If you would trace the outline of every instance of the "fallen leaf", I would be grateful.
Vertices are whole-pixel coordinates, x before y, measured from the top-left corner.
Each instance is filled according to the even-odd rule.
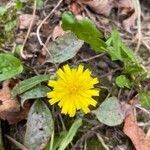
[[[16,123],[26,118],[28,113],[29,107],[29,105],[27,105],[26,104],[25,109],[23,109],[21,108],[19,103],[16,99],[12,99],[11,96],[11,91],[9,87],[10,81],[4,81],[3,83],[3,87],[0,91],[0,119],[6,120],[11,124]]]
[[[150,138],[146,138],[146,136],[142,129],[138,127],[138,126],[134,119],[133,118],[132,114],[128,115],[125,119],[124,127],[123,130],[126,135],[130,138],[134,145],[136,149],[137,150],[150,150]]]
[[[150,137],[147,137],[143,130],[139,127],[138,127],[137,123],[134,118],[135,118],[134,116],[133,109],[128,109],[128,114],[125,119],[124,122],[123,132],[130,138],[136,149],[137,150],[150,150]],[[131,100],[132,105],[134,105],[132,104],[137,102],[134,102],[138,98],[133,98],[135,99]],[[129,107],[130,106],[126,107],[129,108]]]
[[[52,33],[53,27],[51,26],[50,25],[48,21],[45,21],[42,26],[40,30],[41,34],[45,36],[46,37],[47,37]],[[38,25],[42,22],[41,19],[38,23]]]
[[[47,106],[42,100],[38,99],[33,103],[33,104],[31,108],[28,116],[27,127],[25,135],[25,140],[24,142],[26,147],[31,150],[43,150],[47,144],[54,130],[54,123],[50,109]]]
[[[80,49],[82,47],[83,43],[83,41],[78,39],[73,33],[69,32],[58,38],[54,41],[50,43],[49,42],[48,49],[51,55],[48,54],[46,60],[46,62],[57,63],[61,63],[74,57]]]
[[[59,25],[55,26],[55,27],[52,33],[52,39],[53,41],[57,38],[64,35],[64,32],[61,26]]]
[[[126,8],[130,9],[130,10],[134,8],[133,6],[133,2],[130,0],[118,0],[116,1],[119,8]]]
[[[137,16],[134,12],[131,16],[124,20],[122,22],[124,29],[130,33],[131,33],[131,30],[130,29],[135,25],[135,21],[137,17]]]
[[[130,29],[131,28],[135,25],[135,21],[137,17],[136,13],[135,13],[133,1],[129,0],[118,0],[120,1],[116,1],[116,4],[119,10],[119,14],[120,16],[124,16],[123,18],[125,17],[127,19],[123,19],[122,21],[123,26],[126,31],[131,32]]]
[[[96,115],[96,116],[99,121],[109,126],[114,126],[118,125],[122,123],[124,118],[124,113],[122,109],[121,110],[121,106],[118,99],[115,97],[111,97],[107,99],[103,102],[102,103],[97,109],[92,112]]]
[[[69,8],[70,11],[75,15],[76,15],[80,14],[83,9],[78,3],[74,2],[72,3],[71,4]]]
[[[111,10],[114,6],[114,0],[83,0],[80,2],[82,2],[87,5],[94,11],[99,14],[101,14],[107,16],[110,14]]]
[[[20,29],[28,29],[28,27],[29,27],[31,22],[33,18],[33,16],[29,14],[23,14],[19,16],[19,25],[18,25]],[[34,17],[33,25],[35,25],[39,18],[37,15]]]
[[[132,1],[130,0],[81,0],[81,2],[85,4],[86,5],[87,5],[94,11],[99,14],[106,15],[104,16],[109,16],[111,12],[112,8],[117,8],[118,10],[118,14],[120,19],[121,17],[122,16],[123,16],[122,18],[127,18],[122,20],[122,23],[126,31],[130,32],[130,28],[134,26],[135,24],[135,23],[137,16],[135,12],[134,6]]]

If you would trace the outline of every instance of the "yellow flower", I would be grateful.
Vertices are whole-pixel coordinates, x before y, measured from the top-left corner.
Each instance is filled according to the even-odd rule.
[[[53,91],[47,93],[48,98],[50,98],[49,103],[52,105],[58,102],[59,107],[62,108],[61,113],[65,114],[69,114],[70,117],[73,117],[75,115],[76,111],[81,109],[86,113],[90,112],[89,105],[96,106],[97,102],[91,97],[94,96],[99,96],[99,91],[95,89],[94,90],[94,85],[98,83],[98,79],[96,78],[92,78],[91,75],[91,71],[87,69],[85,71],[83,65],[79,65],[77,69],[70,69],[69,65],[66,65],[62,68],[64,69],[58,69],[57,73],[58,77],[59,78],[55,81],[53,80],[49,80],[48,85],[52,87],[53,87]]]

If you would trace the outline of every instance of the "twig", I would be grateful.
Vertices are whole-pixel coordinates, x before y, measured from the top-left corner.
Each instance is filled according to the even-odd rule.
[[[63,130],[63,131],[67,131],[67,130],[62,117],[60,113],[59,116],[59,118],[61,122]]]
[[[5,136],[13,143],[19,148],[22,150],[28,150],[25,146],[14,139],[8,135],[6,134]]]
[[[43,47],[42,47],[41,51],[42,51],[42,53],[43,55],[46,55],[46,53],[45,52],[47,52],[47,50],[45,51],[45,46],[47,46],[48,43],[51,37],[51,35],[50,35],[47,37],[46,41]],[[49,51],[48,52],[49,52]]]
[[[52,58],[53,58],[51,54],[44,43],[42,41],[40,37],[40,30],[45,21],[51,16],[60,5],[63,1],[64,0],[59,0],[59,2],[57,4],[52,10],[42,21],[38,27],[36,32],[38,40],[41,46],[43,46],[43,47],[48,53],[51,57]],[[56,70],[58,68],[56,64],[55,63]]]
[[[59,2],[57,4],[52,10],[42,21],[38,27],[36,33],[37,33],[37,37],[40,44],[40,45],[44,47],[44,43],[42,41],[40,37],[40,34],[39,33],[42,26],[47,19],[52,15],[62,2],[64,0],[59,0]]]
[[[143,127],[150,126],[150,121],[148,122],[138,122],[138,126]]]
[[[142,31],[141,26],[141,9],[139,0],[132,0],[135,8],[135,12],[137,16],[137,21],[138,35],[138,41],[135,51],[137,53],[140,47],[141,43],[142,36],[142,32],[141,29]]]
[[[150,53],[150,46],[146,43],[148,42],[145,42],[144,38],[142,41],[143,45],[145,45],[145,46],[148,50]]]
[[[77,61],[77,63],[86,62],[94,59],[102,56],[106,54],[102,53],[97,55],[96,55],[86,59],[84,59]]]
[[[134,106],[137,108],[138,108],[149,115],[150,115],[150,112],[144,108],[140,107],[142,106],[136,105]]]
[[[34,0],[34,4],[33,9],[32,19],[27,32],[26,36],[21,49],[20,54],[22,58],[26,59],[27,57],[24,53],[23,51],[28,38],[32,28],[35,16],[36,10],[36,0]]]
[[[97,133],[96,135],[99,140],[105,149],[105,150],[109,150],[108,146],[106,145],[104,141],[100,135],[100,134]]]

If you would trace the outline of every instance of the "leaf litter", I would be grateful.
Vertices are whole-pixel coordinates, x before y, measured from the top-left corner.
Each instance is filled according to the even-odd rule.
[[[109,16],[110,15],[113,8],[117,8],[119,12],[120,17],[125,18],[127,19],[122,19],[122,24],[126,30],[126,31],[130,32],[130,28],[132,28],[135,24],[135,22],[137,18],[137,13],[136,15],[134,6],[133,1],[129,0],[102,0],[104,1],[100,0],[81,0],[80,2],[84,3],[84,4],[89,6],[94,11],[99,14],[101,14],[105,16]]]
[[[134,145],[136,149],[137,150],[149,150],[150,148],[150,138],[149,134],[147,137],[143,130],[139,127],[136,120],[136,115],[135,117],[133,109],[130,109],[129,111],[129,108],[127,114],[128,112],[128,114],[125,119],[124,122],[123,132],[130,138]],[[137,97],[133,98],[130,102],[131,103],[136,103],[137,99]],[[129,106],[128,107],[128,108],[132,106],[131,105]]]
[[[88,37],[92,39],[97,37],[97,41],[106,40],[108,36],[108,33],[112,33],[112,24],[108,20],[113,18],[114,13],[113,11],[117,9],[117,16],[123,25],[123,27],[117,19],[116,25],[124,38],[125,43],[131,46],[133,43],[135,33],[132,29],[136,30],[135,21],[137,17],[134,11],[133,4],[126,0],[115,1],[115,0],[96,1],[84,0],[84,5],[82,4],[83,0],[78,2],[73,0],[71,3],[67,0],[60,4],[60,9],[55,10],[52,16],[47,19],[43,24],[40,31],[40,36],[46,47],[48,47],[51,42],[55,43],[66,34],[60,27],[62,23],[60,20],[63,11],[70,9],[75,15],[74,26],[68,25],[69,30],[75,29],[74,32],[78,38],[82,37],[86,44],[81,44],[83,45],[72,53],[71,52],[72,47],[67,42],[68,50],[62,53],[58,49],[57,53],[63,56],[63,62],[60,58],[55,67],[55,63],[46,50],[39,45],[39,41],[37,39],[36,30],[38,23],[46,17],[52,8],[58,2],[53,2],[49,0],[43,3],[39,0],[38,3],[38,9],[36,10],[37,20],[35,21],[24,50],[26,54],[30,55],[27,60],[22,60],[25,67],[23,73],[14,77],[21,79],[24,84],[25,79],[38,74],[54,74],[57,67],[67,63],[71,64],[73,66],[77,66],[79,62],[81,62],[92,70],[94,76],[98,76],[100,79],[101,85],[108,90],[107,94],[101,91],[101,95],[105,94],[104,98],[100,98],[99,103],[108,103],[103,100],[107,97],[108,91],[111,96],[116,96],[119,100],[115,106],[115,108],[119,106],[119,114],[123,112],[120,109],[120,103],[118,106],[118,102],[122,101],[126,101],[130,99],[138,92],[136,90],[124,88],[129,86],[129,82],[134,78],[138,84],[139,76],[134,76],[137,74],[141,75],[143,70],[138,66],[134,64],[130,66],[126,63],[133,61],[132,52],[130,54],[131,49],[127,49],[121,42],[120,47],[115,47],[115,42],[119,43],[117,38],[112,37],[111,46],[109,50],[110,57],[114,56],[113,58],[118,61],[112,62],[110,58],[106,55],[95,56],[98,55],[90,49],[95,47],[99,51],[101,46],[95,42],[95,40],[89,42]],[[102,143],[108,147],[115,149],[119,148],[122,149],[132,148],[128,138],[122,135],[122,124],[115,127],[108,127],[105,119],[100,123],[95,116],[96,115],[89,114],[85,116],[80,116],[80,112],[76,115],[83,118],[83,124],[75,128],[76,132],[71,132],[71,125],[74,125],[75,119],[69,119],[65,116],[61,115],[59,109],[50,107],[46,110],[50,109],[54,118],[55,124],[56,137],[60,138],[59,134],[64,131],[66,133],[61,141],[65,141],[65,135],[70,148],[76,146],[79,148],[84,147],[86,150],[86,142],[87,144],[87,150],[89,144],[87,138],[91,141],[90,145],[94,145],[95,140],[94,136],[100,135],[102,138]],[[32,106],[34,107],[35,103],[43,101],[45,102],[48,100],[43,96],[47,93],[44,92],[36,94],[39,89],[38,87],[45,87],[45,82],[40,81],[36,82],[34,79],[30,81],[22,88],[22,84],[17,85],[14,96],[17,96],[11,100],[17,101],[12,106],[18,110],[23,108],[20,107],[20,98],[22,97],[23,100],[22,105],[25,107],[26,102],[30,99],[30,103],[34,102]],[[30,128],[28,127],[29,135],[26,134],[26,146],[31,146],[30,142],[36,143],[39,147],[44,148],[51,136],[51,138],[49,145],[58,143],[56,138],[53,143],[53,137],[40,130],[42,128],[35,128],[37,124],[35,123],[34,127]],[[30,17],[25,17],[25,22],[22,22],[22,28],[20,24],[15,33],[19,38],[15,41],[17,45],[23,43],[19,41],[23,39],[29,26],[29,22],[32,10],[31,3],[23,2],[23,8],[21,11],[22,15],[29,13]],[[135,134],[137,138],[139,135],[143,138],[142,141],[146,141],[145,138],[146,137],[145,133],[139,134],[136,133],[138,126],[136,122],[129,117],[129,119],[125,119],[126,133],[129,137],[137,149],[141,147],[137,144],[141,143],[141,140],[135,140]],[[82,22],[81,17],[84,21],[85,16],[91,19],[93,15],[94,24],[98,22],[99,26],[98,27],[104,26],[104,32],[107,31],[106,34],[98,30],[98,34],[90,36],[93,30],[86,29]],[[137,111],[137,119],[142,110],[142,121],[144,125],[140,128],[147,130],[147,125],[143,120],[147,119],[143,110],[144,104],[147,108],[149,103],[147,93],[145,92],[148,88],[148,82],[144,82],[142,89],[145,86],[141,94],[141,99],[144,99],[141,109]],[[5,51],[12,51],[19,59],[19,50],[16,52],[12,45],[12,43],[8,43],[4,45]],[[37,118],[38,126],[44,127],[43,122],[39,121],[42,117],[34,117],[32,112],[31,119],[27,118],[31,125]],[[42,54],[42,49],[44,49],[46,56],[50,59],[49,62],[45,63],[46,58],[44,56],[40,64],[37,58]],[[119,75],[123,75],[123,81],[121,80],[118,84],[121,88],[121,89],[115,85],[115,80]],[[129,125],[136,128],[136,131],[130,135],[129,131],[130,127]],[[123,68],[122,60],[125,61],[127,58],[125,66],[126,72],[122,72]],[[116,117],[118,110],[112,109],[112,114]],[[31,137],[32,131],[37,131],[33,139]],[[127,35],[122,28],[125,29],[133,35]],[[121,119],[117,119],[119,125],[123,120],[123,116]],[[45,113],[44,110],[36,115],[39,116]],[[81,36],[82,31],[87,31],[84,36]],[[40,138],[44,136],[44,140],[41,142]],[[132,73],[136,70],[136,74],[129,75]],[[112,52],[112,47],[113,50],[117,48],[117,51]],[[9,132],[14,138],[14,133]],[[100,19],[105,15],[106,19]],[[74,27],[79,23],[78,28]],[[65,53],[70,56],[65,57]],[[111,104],[107,108],[111,109]],[[66,143],[62,142],[66,148]],[[51,54],[51,49],[49,49],[49,53]],[[127,114],[126,118],[131,115]],[[42,103],[40,107],[44,107]],[[105,113],[110,117],[109,113]],[[80,130],[76,128],[80,126]],[[145,35],[148,36],[148,31]],[[95,144],[95,149],[98,148]],[[76,19],[80,16],[79,20]],[[88,46],[92,43],[91,47]],[[121,31],[119,25],[121,25]],[[109,102],[113,104],[113,101]],[[40,109],[36,110],[40,112]],[[42,115],[46,117],[46,114]],[[147,40],[146,36],[145,42]],[[15,121],[16,123],[20,121]],[[43,81],[46,81],[48,78]],[[10,91],[12,92],[10,87]],[[68,131],[70,131],[70,135]]]
[[[10,124],[17,123],[22,120],[26,119],[27,117],[27,116],[29,109],[30,105],[26,105],[24,109],[22,108],[21,108],[20,104],[17,99],[12,99],[11,96],[11,88],[10,90],[9,85],[10,81],[4,81],[3,83],[3,87],[0,91],[0,98],[1,102],[0,107],[0,118],[4,120],[7,120]]]

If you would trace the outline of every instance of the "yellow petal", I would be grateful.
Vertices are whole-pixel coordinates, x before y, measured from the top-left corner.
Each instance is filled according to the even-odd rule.
[[[70,108],[68,107],[70,107],[69,103],[69,99],[66,99],[63,103],[62,107],[62,111],[60,111],[64,114],[67,114]]]
[[[58,99],[53,98],[49,100],[49,103],[52,105],[60,101],[58,100],[60,99]]]
[[[79,66],[77,70],[77,73],[80,74],[84,73],[83,72],[84,66],[80,65]]]
[[[100,82],[99,81],[97,78],[93,78],[92,80],[92,84],[96,84]]]
[[[97,105],[97,101],[95,101],[92,97],[89,102],[89,104],[95,107]]]
[[[76,112],[76,110],[74,102],[71,102],[70,104],[68,113],[70,117],[74,117]]]
[[[94,96],[99,96],[99,91],[94,89],[90,89],[92,90],[87,90],[83,92],[83,94],[85,97]]]
[[[65,73],[67,74],[71,74],[71,70],[68,64],[63,67]]]
[[[80,99],[76,99],[75,101],[74,99],[75,105],[77,110],[81,109]]]
[[[84,107],[83,105],[82,109],[84,113],[89,113],[90,111],[91,110],[87,107]]]
[[[57,73],[59,77],[63,79],[64,81],[65,79],[65,74],[62,69],[58,69]]]
[[[56,97],[57,93],[56,95],[56,92],[52,91],[47,93],[47,97],[50,98]]]
[[[57,82],[53,80],[49,80],[48,82],[48,86],[54,87],[55,85],[56,87]]]

